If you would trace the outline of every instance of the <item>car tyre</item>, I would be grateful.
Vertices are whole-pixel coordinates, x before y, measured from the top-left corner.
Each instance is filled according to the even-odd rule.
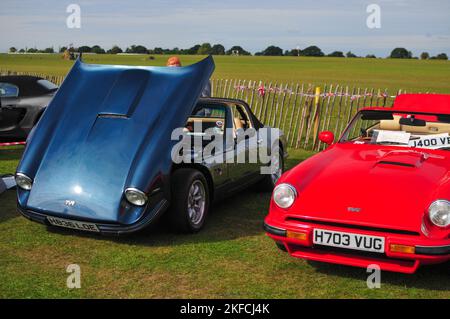
[[[168,220],[173,229],[178,232],[189,233],[195,233],[201,230],[204,225],[209,210],[210,202],[210,193],[207,181],[205,177],[200,171],[194,169],[182,168],[177,170],[173,173],[171,185],[172,195],[171,205],[169,209],[169,213]]]

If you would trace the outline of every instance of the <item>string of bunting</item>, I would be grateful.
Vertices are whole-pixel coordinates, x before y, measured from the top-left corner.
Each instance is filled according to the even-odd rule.
[[[250,87],[243,85],[235,85],[234,89],[241,92],[244,91],[257,91],[259,96],[264,97],[268,93],[281,93],[300,96],[309,97],[313,98],[317,96],[324,98],[329,97],[350,97],[351,100],[355,100],[357,99],[370,97],[383,98],[395,98],[396,96],[389,95],[383,92],[375,94],[371,93],[358,94],[340,93],[335,93],[331,92],[321,93],[317,95],[313,93],[306,93],[296,92],[291,89],[285,89],[277,87],[265,87],[263,84],[258,87]]]
[[[27,143],[25,142],[8,142],[4,143],[0,143],[0,147],[13,146],[20,145],[24,145]]]

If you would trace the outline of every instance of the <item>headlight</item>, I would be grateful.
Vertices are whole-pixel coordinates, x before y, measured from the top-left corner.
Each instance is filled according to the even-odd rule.
[[[439,227],[445,227],[449,225],[450,225],[450,202],[445,200],[435,200],[430,206],[428,210],[429,216],[430,219],[433,224]]]
[[[32,179],[22,173],[16,173],[15,178],[16,183],[18,187],[22,188],[23,190],[27,190],[27,191],[31,190],[32,186]]]
[[[138,206],[144,206],[146,203],[148,198],[147,197],[145,193],[135,188],[127,188],[125,191],[125,196],[128,201],[132,204]]]
[[[275,187],[273,194],[273,198],[275,202],[279,207],[284,208],[289,208],[294,202],[297,196],[297,193],[295,189],[292,185],[283,183]]]

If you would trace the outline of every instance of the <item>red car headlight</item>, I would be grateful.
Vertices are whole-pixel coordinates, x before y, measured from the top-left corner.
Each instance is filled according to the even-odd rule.
[[[437,226],[440,227],[446,227],[450,225],[450,202],[446,200],[436,200],[429,206],[428,211],[429,217],[432,223]]]
[[[297,197],[297,192],[295,188],[291,185],[286,183],[283,183],[276,186],[273,192],[273,199],[277,206],[278,206],[285,209],[291,207]]]

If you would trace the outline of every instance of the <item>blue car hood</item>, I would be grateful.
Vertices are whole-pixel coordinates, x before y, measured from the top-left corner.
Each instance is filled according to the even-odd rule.
[[[171,149],[176,141],[171,141],[171,133],[175,128],[184,126],[197,101],[202,89],[207,83],[214,69],[213,59],[209,57],[196,64],[181,68],[92,65],[76,62],[30,136],[17,171],[25,174],[33,179],[32,189],[28,192],[19,190],[19,205],[26,209],[96,220],[112,222],[131,223],[140,216],[127,218],[123,216],[123,191],[131,186],[149,193],[153,182],[160,176],[169,173],[172,164]]]

